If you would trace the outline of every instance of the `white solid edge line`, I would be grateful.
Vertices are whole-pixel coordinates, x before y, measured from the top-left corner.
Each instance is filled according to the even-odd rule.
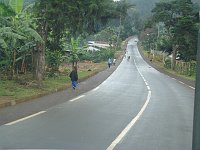
[[[195,87],[193,87],[181,81],[174,78],[171,78],[169,75],[170,78],[177,81],[182,84],[187,86],[194,90],[195,90]]]
[[[70,102],[76,101],[77,100],[85,96],[86,95],[82,95],[80,96],[79,96],[75,98],[70,100]]]
[[[101,87],[97,86],[99,87],[94,88],[92,91],[96,91]]]
[[[191,86],[190,86],[185,83],[181,81],[177,81],[180,83],[184,85],[186,85],[192,89],[195,90],[195,88]]]
[[[147,88],[149,92],[150,90],[150,88],[147,84]]]
[[[17,120],[6,124],[5,125],[9,126],[7,125],[12,125],[17,123],[31,118],[37,116],[46,112],[47,111],[41,111],[37,113],[31,115]]]
[[[180,83],[187,86],[192,89],[195,90],[195,87],[193,87],[183,82],[176,79],[173,80],[176,80]]]
[[[117,137],[106,150],[113,150],[116,146],[124,137],[128,132],[134,125],[141,116],[144,111],[146,108],[150,100],[151,96],[151,91],[148,91],[148,95],[147,99],[145,103],[140,111],[133,119],[125,128]]]
[[[185,83],[181,81],[177,81],[180,82],[178,83],[185,84]]]
[[[194,87],[190,86],[189,85],[190,88],[195,89]]]

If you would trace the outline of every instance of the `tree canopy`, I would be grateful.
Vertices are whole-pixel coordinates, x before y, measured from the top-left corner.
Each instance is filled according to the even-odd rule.
[[[62,55],[66,55],[65,43],[70,44],[76,43],[76,47],[79,47],[75,41],[80,37],[86,37],[91,34],[95,34],[108,27],[108,22],[113,19],[119,20],[117,22],[123,21],[123,26],[127,13],[127,11],[131,6],[124,0],[120,2],[115,2],[112,0],[79,0],[75,1],[67,0],[0,0],[0,52],[0,70],[9,76],[11,80],[19,72],[33,71],[33,78],[40,82],[44,79],[45,71],[45,66],[52,68],[56,66],[58,68],[60,61],[52,61],[56,59],[60,59]],[[121,27],[118,33],[119,39],[121,36]],[[76,52],[74,47],[74,57]]]
[[[156,3],[156,7],[152,10],[153,14],[153,19],[155,23],[163,22],[167,31],[166,37],[167,36],[169,36],[173,44],[178,46],[178,50],[181,55],[181,58],[186,61],[190,60],[195,59],[196,53],[198,26],[197,28],[198,19],[196,16],[197,12],[194,5],[191,1],[192,0],[175,0],[177,1],[164,2]]]

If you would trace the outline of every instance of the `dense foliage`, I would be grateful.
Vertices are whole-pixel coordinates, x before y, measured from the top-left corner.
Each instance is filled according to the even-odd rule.
[[[114,55],[115,49],[119,48],[120,42],[126,38],[135,34],[139,34],[143,29],[143,24],[140,17],[141,13],[136,10],[140,4],[144,4],[144,1],[140,1],[135,0],[136,5],[128,3],[133,1],[123,0],[114,2],[113,0],[89,0],[85,1],[81,0],[72,1],[68,0],[0,0],[0,67],[1,75],[5,76],[9,79],[13,79],[28,72],[32,72],[34,78],[40,86],[45,76],[46,70],[57,71],[61,63],[65,61],[76,65],[78,61],[87,59],[97,62],[104,60],[109,56]],[[197,7],[189,0],[172,0],[159,2],[155,4],[151,2],[153,17],[146,27],[150,28],[146,35],[146,48],[166,51],[175,53],[179,52],[181,59],[187,61],[195,59],[196,53],[197,29]],[[110,45],[110,50],[102,50],[99,52],[89,53],[86,49],[87,40],[94,40],[108,42]]]
[[[42,85],[42,81],[45,75],[45,67],[52,71],[57,71],[60,64],[64,61],[71,61],[74,65],[81,59],[86,59],[88,54],[84,49],[84,40],[79,41],[87,37],[92,34],[97,34],[110,26],[110,32],[114,33],[108,36],[108,40],[111,46],[117,46],[123,36],[124,39],[127,35],[123,31],[123,26],[125,23],[125,19],[127,15],[127,10],[132,7],[124,0],[119,2],[115,2],[111,0],[89,0],[85,1],[81,0],[74,1],[58,0],[0,0],[0,67],[1,75],[6,76],[10,79],[13,79],[17,77],[21,74],[25,74],[27,72],[32,72],[34,80],[38,81],[38,85]],[[105,60],[104,56],[98,57],[107,53],[102,54],[96,54],[99,60],[94,58],[91,60],[100,61],[100,59]],[[115,28],[112,27],[112,19],[117,22]],[[91,56],[89,59],[96,56]]]
[[[151,42],[155,45],[154,48],[155,49],[171,53],[173,53],[173,59],[174,59],[173,63],[175,63],[175,59],[177,58],[177,54],[178,54],[178,58],[182,60],[187,61],[195,60],[196,58],[197,43],[198,27],[198,8],[196,4],[192,3],[192,1],[190,0],[176,0],[172,1],[166,2],[161,2],[157,3],[152,11],[153,15],[152,19],[149,21],[146,27],[148,28],[152,28],[156,29],[152,32],[147,33],[154,37],[154,41]]]
[[[5,1],[1,1],[0,10],[1,8],[0,17],[0,31],[1,29],[0,38],[0,65],[1,73],[3,73],[7,74],[8,78],[12,79],[16,72],[18,73],[26,71],[25,66],[25,62],[31,62],[31,58],[30,56],[32,52],[33,47],[38,43],[43,43],[43,41],[41,37],[35,30],[36,27],[34,23],[34,18],[28,10],[23,7],[23,0],[13,0],[7,1],[9,0]]]

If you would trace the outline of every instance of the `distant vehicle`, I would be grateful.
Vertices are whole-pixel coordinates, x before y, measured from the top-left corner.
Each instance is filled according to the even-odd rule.
[[[87,51],[100,51],[100,49],[90,46],[87,48]]]
[[[91,45],[95,43],[95,41],[88,41],[88,45]]]
[[[181,59],[179,52],[176,56],[176,60],[181,60]],[[173,59],[171,58],[173,57],[171,53],[168,57],[171,59]]]

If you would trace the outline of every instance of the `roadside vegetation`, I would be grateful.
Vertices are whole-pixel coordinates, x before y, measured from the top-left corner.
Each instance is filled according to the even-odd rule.
[[[46,76],[45,80],[43,82],[43,87],[38,89],[37,84],[36,85],[33,81],[31,77],[31,73],[30,75],[26,74],[25,76],[21,76],[21,77],[18,81],[14,80],[10,81],[6,80],[2,80],[1,82],[0,93],[1,97],[0,100],[5,98],[6,97],[10,99],[20,100],[29,97],[34,97],[38,95],[42,95],[57,91],[66,89],[66,88],[70,87],[70,85],[69,72],[71,68],[71,64],[66,64],[62,66],[61,66],[59,70],[60,70],[59,74],[55,75],[54,77],[50,77]],[[89,76],[93,75],[102,70],[106,68],[106,63],[103,62],[101,63],[83,62],[78,64],[79,66],[79,70],[78,72],[80,80]]]
[[[173,1],[168,1],[156,3],[155,7],[152,10],[152,15],[146,23],[144,27],[144,31],[141,32],[140,37],[140,48],[144,53],[147,58],[153,63],[162,68],[174,74],[193,80],[195,80],[196,70],[196,63],[197,45],[198,31],[199,27],[198,18],[198,14],[199,6],[191,1],[181,0],[175,0]]]
[[[78,67],[79,79],[83,79],[92,75],[101,70],[106,68],[106,62],[109,57],[114,58],[120,57],[125,49],[126,42],[124,42],[126,38],[136,35],[139,37],[139,45],[150,61],[157,64],[161,67],[172,70],[171,71],[188,77],[194,80],[196,67],[197,32],[199,28],[198,19],[198,5],[191,2],[191,0],[168,0],[159,2],[154,5],[155,1],[151,1],[151,6],[155,6],[148,15],[141,16],[140,10],[136,9],[140,8],[129,0],[114,1],[112,0],[89,0],[85,1],[79,0],[74,1],[58,0],[0,0],[0,102],[7,99],[9,100],[24,99],[41,95],[67,88],[69,85],[69,74],[73,65]],[[96,47],[97,51],[88,50],[88,41],[95,41],[99,43],[105,43],[109,45],[108,47]],[[146,1],[135,1],[139,6]]]
[[[72,66],[77,66],[79,78],[81,80],[90,76],[106,68],[107,66],[106,62],[109,57],[114,58],[118,58],[122,53],[122,43],[129,35],[124,32],[124,28],[125,20],[128,15],[127,11],[134,6],[125,1],[115,2],[111,0],[88,0],[87,2],[80,0],[75,1],[57,0],[0,0],[0,85],[0,102],[6,100],[19,100],[27,99],[64,89],[69,87],[69,76]],[[99,48],[99,51],[90,51],[87,49],[89,40],[101,42],[111,45],[103,48]]]
[[[154,64],[156,67],[157,68],[165,71],[176,76],[177,76],[193,81],[195,81],[196,77],[196,61],[188,62],[177,61],[176,68],[175,70],[171,69],[171,58],[166,58],[168,57],[162,54],[163,53],[155,54],[151,53],[143,48],[140,44],[139,46],[138,44],[140,51],[144,57],[150,61],[150,63]],[[181,64],[178,64],[179,63]],[[181,66],[178,66],[179,65]]]

